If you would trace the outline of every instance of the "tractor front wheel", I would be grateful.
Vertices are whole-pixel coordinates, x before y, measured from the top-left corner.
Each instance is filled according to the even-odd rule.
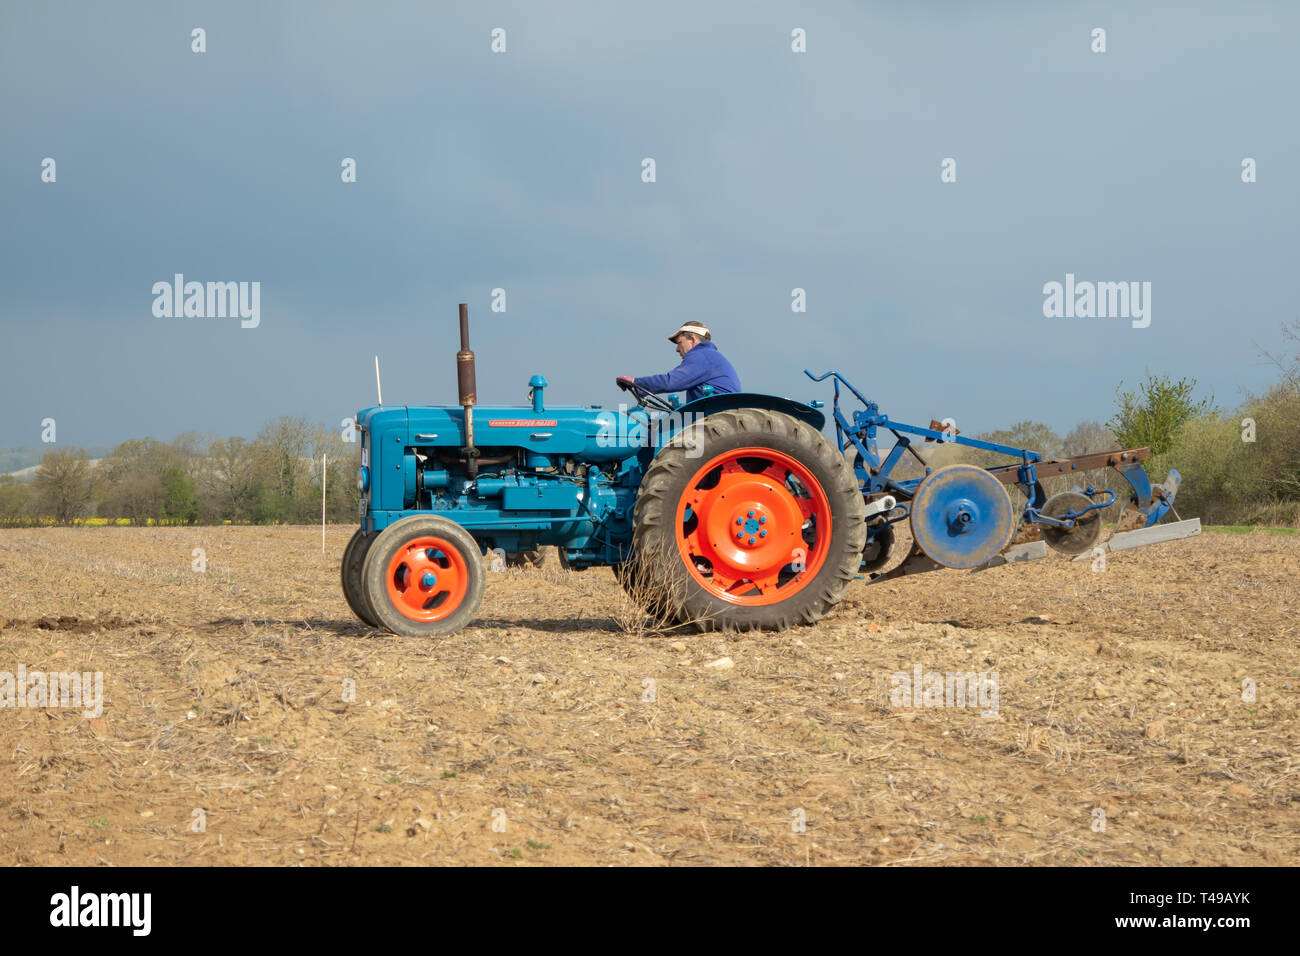
[[[464,527],[442,516],[414,515],[395,522],[378,535],[366,554],[362,576],[365,597],[378,623],[396,634],[411,637],[439,636],[457,632],[473,619],[484,594],[485,575],[478,545]]]
[[[634,513],[633,553],[639,558],[637,588],[660,616],[701,629],[781,630],[800,622],[813,624],[837,603],[858,572],[866,537],[865,504],[854,474],[830,442],[808,425],[788,415],[763,409],[741,409],[715,413],[686,428],[658,453],[641,483]]]
[[[341,566],[342,589],[346,600],[353,613],[364,623],[371,627],[380,627],[366,601],[362,584],[362,572],[365,558],[370,546],[374,542],[376,535],[366,535],[363,529],[358,528],[345,548]]]

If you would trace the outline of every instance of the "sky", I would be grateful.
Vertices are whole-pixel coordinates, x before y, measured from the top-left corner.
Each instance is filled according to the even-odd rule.
[[[0,12],[0,447],[39,445],[44,419],[55,418],[59,445],[100,445],[190,431],[250,436],[280,414],[333,424],[375,401],[373,357],[379,355],[387,403],[454,404],[457,303],[469,303],[480,403],[522,404],[531,374],[548,377],[548,403],[620,402],[614,377],[665,372],[678,362],[667,335],[685,321],[705,321],[749,391],[829,399],[801,370],[839,370],[895,419],[919,423],[950,416],[967,435],[1034,418],[1059,430],[1113,413],[1115,390],[1153,372],[1193,377],[1226,408],[1276,377],[1259,348],[1282,349],[1281,323],[1294,322],[1300,200],[1300,133],[1295,119],[1300,5],[1292,3],[562,3],[5,3]],[[1124,317],[1046,317],[1044,284],[1075,281],[1150,283],[1150,325],[1138,329]],[[259,324],[245,329],[239,318],[155,316],[155,282],[260,282]],[[792,289],[803,289],[807,311],[792,312]],[[343,182],[343,159],[355,159],[356,182]],[[1256,182],[1243,182],[1244,159],[1254,159]],[[792,51],[794,29],[804,30],[806,52]],[[505,289],[505,312],[490,309],[496,289]],[[943,182],[944,160],[955,160],[956,181]],[[643,182],[644,159],[654,159],[655,182]]]

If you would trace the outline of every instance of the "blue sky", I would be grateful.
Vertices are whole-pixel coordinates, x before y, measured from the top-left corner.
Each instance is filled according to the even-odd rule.
[[[299,3],[5,4],[0,18],[0,445],[37,445],[43,418],[57,419],[59,444],[99,445],[190,430],[249,435],[281,413],[333,423],[374,400],[372,355],[380,354],[387,402],[454,403],[457,302],[469,302],[482,402],[521,403],[532,372],[548,376],[551,402],[619,402],[613,377],[664,372],[678,361],[665,336],[684,320],[705,320],[749,389],[806,398],[830,396],[800,373],[837,368],[900,420],[953,417],[967,434],[1033,417],[1060,430],[1111,414],[1116,383],[1153,371],[1193,376],[1225,406],[1273,378],[1255,346],[1280,347],[1279,324],[1297,319],[1293,287],[1300,211],[1296,4],[818,3],[534,3]],[[237,319],[154,317],[152,286],[180,271],[188,280],[261,282],[261,325],[244,330]],[[1152,282],[1152,321],[1044,318],[1042,286],[1069,273],[1081,280]],[[340,182],[342,158],[357,160],[357,183]],[[806,289],[807,313],[790,312],[792,288]],[[957,182],[939,181],[943,158],[957,159]],[[1256,159],[1258,182],[1241,182],[1242,158]],[[807,53],[790,51],[793,28],[807,30]],[[489,311],[494,287],[506,289],[507,312]],[[192,28],[206,30],[207,53],[191,52]],[[56,159],[57,182],[41,182],[42,158]],[[657,182],[641,182],[642,158],[655,158]],[[1106,53],[1091,52],[1093,28],[1106,29]],[[506,53],[489,49],[495,27],[506,30]]]

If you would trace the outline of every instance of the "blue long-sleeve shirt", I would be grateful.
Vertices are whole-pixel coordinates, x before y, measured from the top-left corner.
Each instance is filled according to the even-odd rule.
[[[666,374],[638,377],[634,379],[635,384],[654,393],[669,393],[685,389],[687,402],[703,397],[702,386],[711,385],[715,394],[741,392],[741,385],[734,367],[717,349],[713,342],[698,342],[684,357],[680,365]]]

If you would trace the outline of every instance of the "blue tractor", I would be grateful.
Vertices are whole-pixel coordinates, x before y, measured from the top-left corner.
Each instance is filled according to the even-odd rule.
[[[344,596],[362,622],[408,637],[451,634],[472,621],[484,595],[484,550],[525,554],[553,544],[569,569],[611,566],[628,592],[664,621],[701,629],[776,630],[821,619],[861,574],[877,579],[939,567],[972,568],[987,564],[1006,548],[1021,523],[1042,525],[1044,541],[1059,551],[1080,555],[1093,547],[1100,531],[1100,512],[1116,495],[1090,488],[1045,499],[1037,473],[1056,475],[1112,463],[1133,485],[1142,523],[1154,524],[1172,505],[1178,475],[1163,489],[1151,486],[1140,464],[1146,448],[1049,462],[1036,452],[965,438],[935,422],[927,429],[891,421],[835,371],[835,383],[835,443],[824,436],[822,404],[751,393],[716,394],[683,405],[631,387],[638,404],[613,410],[598,405],[546,407],[544,377],[532,376],[528,406],[479,406],[475,392],[474,354],[469,347],[467,307],[461,304],[457,406],[378,405],[359,412],[361,524],[345,549],[341,573]],[[954,464],[908,480],[893,475],[904,454],[917,454],[909,435],[994,450],[1018,460],[997,469]],[[900,566],[883,575],[899,521],[908,521],[914,544]],[[839,407],[842,382],[865,406],[848,419]],[[875,443],[881,430],[895,435],[895,448],[882,460]],[[1013,507],[1007,487],[1014,484],[1025,494],[1025,505]]]

